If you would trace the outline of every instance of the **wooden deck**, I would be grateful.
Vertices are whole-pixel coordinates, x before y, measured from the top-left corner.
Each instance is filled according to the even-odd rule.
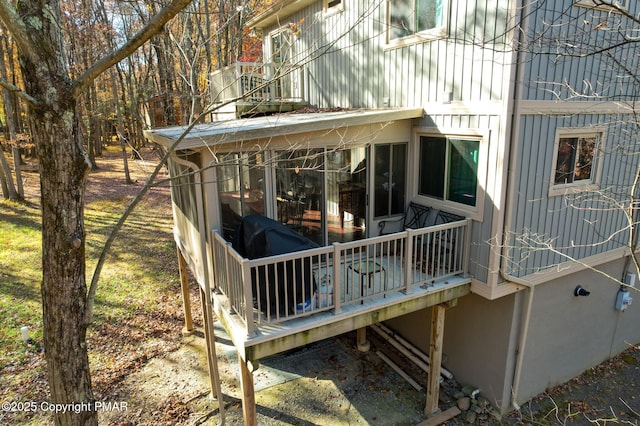
[[[447,278],[428,286],[414,288],[407,294],[402,291],[396,291],[364,300],[362,304],[348,304],[338,313],[331,311],[324,311],[278,323],[260,326],[254,336],[247,336],[246,329],[238,316],[229,312],[225,307],[227,303],[225,296],[218,294],[214,295],[213,310],[229,334],[239,354],[244,360],[254,363],[261,358],[355,330],[386,320],[446,302],[456,303],[457,299],[468,294],[470,290],[471,277],[457,276]]]
[[[429,415],[438,412],[439,389],[445,316],[445,311],[470,292],[471,277],[467,276],[471,220],[466,220],[350,242],[272,257],[251,260],[241,257],[219,233],[212,232],[209,246],[213,276],[200,285],[207,347],[207,358],[212,391],[219,401],[220,416],[224,420],[224,404],[218,371],[213,322],[215,314],[226,330],[238,352],[244,424],[256,424],[256,404],[253,376],[261,358],[357,329],[358,348],[367,348],[366,326],[423,309],[432,307],[429,352],[430,359],[425,411]],[[187,329],[192,329],[186,263],[179,246],[178,250]],[[324,292],[330,282],[333,292]]]
[[[264,357],[442,303],[452,302],[470,292],[471,277],[467,276],[469,219],[457,222],[345,243],[336,243],[331,246],[254,260],[243,259],[216,231],[212,233],[213,265],[215,285],[212,289],[212,308],[230,336],[242,359],[249,362],[254,362]],[[313,283],[313,294],[310,286],[291,285],[293,280]],[[326,294],[327,286],[332,288],[331,294]]]

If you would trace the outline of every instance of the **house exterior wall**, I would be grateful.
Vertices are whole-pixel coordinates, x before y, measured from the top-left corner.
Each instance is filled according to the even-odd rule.
[[[621,14],[606,8],[596,9],[576,5],[576,1],[566,0],[545,4],[527,4],[523,11],[525,28],[522,34],[520,59],[522,76],[514,120],[517,144],[512,166],[511,204],[508,208],[506,249],[503,253],[503,271],[509,275],[539,282],[557,278],[553,273],[536,277],[532,276],[563,263],[588,259],[591,265],[606,262],[611,253],[628,245],[628,222],[622,209],[631,187],[638,163],[637,154],[637,135],[629,101],[637,97],[638,84],[625,70],[637,70],[640,61],[634,43],[625,43],[625,36],[634,31],[635,25]],[[595,158],[595,184],[592,188],[551,192],[554,179],[558,135],[564,131],[602,132],[603,136]],[[639,10],[637,2],[626,2],[629,14],[635,17]],[[595,45],[606,49],[606,54],[592,54]]]
[[[482,394],[498,407],[508,403],[510,398],[509,392],[512,382],[514,343],[513,335],[518,326],[518,304],[516,300],[517,295],[511,295],[491,302],[477,295],[470,295],[458,300],[458,304],[446,311],[444,342],[444,355],[443,366],[454,373],[455,380],[462,384],[479,387]],[[400,330],[403,336],[426,353],[429,353],[429,341],[431,318],[431,308],[391,320],[386,323],[395,330]]]
[[[508,31],[514,19],[514,2],[496,2],[492,0],[479,0],[472,2],[447,1],[446,37],[424,42],[391,47],[387,42],[387,1],[362,1],[344,2],[343,11],[331,13],[323,11],[322,2],[317,2],[287,17],[281,17],[279,24],[263,28],[265,40],[265,61],[270,57],[270,35],[293,26],[300,31],[293,40],[294,62],[304,63],[303,74],[305,98],[310,104],[320,108],[423,107],[427,116],[415,126],[440,129],[444,134],[458,130],[475,131],[487,139],[486,163],[490,172],[480,177],[485,202],[478,213],[471,215],[460,206],[448,202],[443,209],[474,218],[470,273],[481,283],[497,282],[497,276],[490,277],[491,240],[495,232],[494,215],[501,210],[506,162],[504,145],[509,131],[507,112],[510,92],[511,57],[506,46],[513,34]],[[410,141],[410,158],[417,158],[419,139],[415,134]],[[417,190],[414,186],[407,195],[408,200],[416,198]],[[418,165],[410,164],[410,172],[416,175]],[[419,202],[430,205],[432,200],[423,197]]]
[[[637,326],[640,320],[640,312],[634,305],[623,312],[613,309],[619,286],[614,282],[605,278],[600,274],[587,269],[574,274],[536,286],[526,346],[523,355],[522,375],[519,388],[518,402],[523,403],[543,390],[564,382],[628,348],[630,344],[640,341],[640,331]],[[624,260],[618,260],[599,267],[600,270],[618,278],[623,272]],[[576,297],[573,292],[578,284],[590,292],[589,297]],[[620,388],[622,397],[624,389]]]
[[[506,52],[517,11],[526,17],[525,46],[547,30],[546,23],[560,19],[591,24],[584,28],[573,27],[580,36],[596,32],[591,44],[611,34],[593,28],[611,17],[608,11],[596,11],[572,5],[575,1],[541,2],[449,1],[448,38],[390,48],[385,39],[386,1],[347,1],[343,12],[324,14],[321,1],[280,20],[284,27],[292,24],[301,30],[294,45],[299,59],[323,51],[322,56],[305,65],[303,73],[305,99],[317,107],[346,107],[416,106],[425,108],[425,118],[416,120],[410,142],[410,158],[417,158],[418,146],[417,131],[433,129],[448,133],[476,132],[486,138],[486,176],[479,176],[484,192],[484,203],[473,225],[470,272],[481,284],[502,281],[522,282],[521,291],[510,291],[495,300],[474,295],[460,299],[457,306],[447,311],[445,338],[446,365],[461,382],[475,385],[504,412],[511,406],[511,392],[515,390],[517,403],[564,381],[626,348],[626,342],[640,341],[636,326],[640,312],[634,305],[623,313],[613,308],[618,285],[570,260],[581,259],[618,278],[623,275],[623,248],[626,243],[625,218],[619,209],[601,208],[604,196],[583,197],[586,193],[549,195],[554,172],[554,152],[558,129],[602,129],[604,146],[598,156],[597,184],[603,188],[629,188],[637,166],[637,158],[625,152],[637,132],[628,121],[629,113],[618,105],[637,89],[628,82],[616,79],[611,67],[595,58],[561,57],[522,52],[519,57]],[[388,323],[425,351],[431,315],[428,310],[392,320]],[[609,86],[586,88],[592,96],[574,97],[568,88],[585,88],[584,81],[613,81]],[[632,68],[639,68],[627,47],[613,53]],[[589,297],[575,297],[573,292],[578,283],[592,292]],[[558,26],[554,40],[566,39],[567,27]],[[409,187],[408,199],[419,198],[415,185]],[[418,176],[417,165],[409,162],[410,176]],[[563,255],[549,249],[547,243],[562,249]],[[637,2],[628,2],[635,17]],[[503,231],[507,234],[503,249],[500,238]],[[265,36],[278,28],[264,28]]]
[[[492,0],[465,2],[451,1],[448,7],[447,37],[432,41],[392,48],[387,43],[386,19],[387,5],[385,1],[360,1],[344,2],[344,10],[336,13],[323,13],[322,2],[316,2],[308,7],[280,20],[280,25],[263,28],[267,42],[265,49],[267,59],[270,51],[267,35],[293,24],[301,32],[295,37],[293,63],[305,63],[304,78],[306,98],[311,105],[320,107],[371,108],[387,106],[405,107],[418,106],[445,100],[446,93],[451,92],[451,101],[495,101],[505,98],[504,80],[509,68],[508,57],[503,50],[513,1],[499,3]]]
[[[638,160],[621,147],[630,142],[623,140],[624,135],[633,135],[635,125],[626,121],[624,116],[608,114],[579,114],[571,115],[527,114],[520,117],[519,154],[514,166],[514,190],[516,194],[511,212],[511,220],[504,266],[506,273],[521,277],[540,272],[571,259],[583,259],[625,247],[628,243],[628,221],[622,208],[635,174]],[[553,195],[549,194],[555,168],[554,159],[554,148],[556,141],[556,129],[603,129],[604,135],[603,146],[596,159],[598,188],[591,191]]]
[[[618,71],[622,67],[632,70],[637,69],[640,59],[636,53],[636,43],[629,43],[625,37],[633,37],[636,31],[636,24],[622,15],[605,7],[597,9],[577,5],[577,3],[588,4],[589,1],[562,0],[540,4],[539,2],[524,2],[523,13],[526,17],[525,24],[523,52],[528,53],[523,63],[526,64],[523,81],[522,100],[555,101],[566,99],[585,102],[626,100],[629,95],[634,96],[637,86],[632,77]],[[620,2],[625,5],[630,16],[635,18],[640,10],[640,5],[634,1]],[[587,55],[586,53],[595,51],[594,47],[606,48],[606,54]],[[620,65],[615,65],[608,55],[622,62]],[[589,94],[589,96],[579,97],[579,93]],[[619,44],[614,49],[607,48]]]

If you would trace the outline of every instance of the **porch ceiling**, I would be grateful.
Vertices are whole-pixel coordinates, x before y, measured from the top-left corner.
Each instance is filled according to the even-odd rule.
[[[215,122],[196,125],[189,132],[178,144],[177,149],[190,149],[272,137],[318,131],[389,122],[422,117],[424,113],[423,108],[394,108],[396,109],[349,110],[345,111],[287,114]],[[181,137],[187,127],[182,126],[146,130],[144,133],[147,138],[166,147],[170,146]]]

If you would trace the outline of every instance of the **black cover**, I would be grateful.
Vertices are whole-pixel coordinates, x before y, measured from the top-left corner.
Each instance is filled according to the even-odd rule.
[[[310,259],[297,259],[257,268],[252,270],[252,278],[253,294],[262,311],[273,316],[278,312],[282,315],[294,311],[296,305],[311,299],[316,287],[315,280],[312,272]],[[316,248],[317,244],[277,221],[258,215],[249,215],[244,218],[234,234],[232,245],[237,252],[248,259],[254,259]]]

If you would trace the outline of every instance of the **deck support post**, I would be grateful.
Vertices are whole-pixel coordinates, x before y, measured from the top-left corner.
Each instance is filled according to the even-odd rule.
[[[241,374],[242,403],[244,423],[245,426],[253,426],[257,425],[256,403],[254,385],[253,374],[249,366],[249,361],[242,359],[239,354],[238,358]]]
[[[366,327],[362,327],[357,329],[356,334],[357,345],[357,349],[362,352],[368,352],[370,349],[370,342],[367,340],[366,335]]]
[[[202,287],[200,292],[204,326],[205,342],[211,392],[218,402],[220,419],[220,424],[224,424],[225,414],[224,404],[217,361],[217,357],[215,347],[215,334],[213,328],[213,312],[209,309],[210,305],[206,300],[206,294]]]
[[[179,247],[177,247],[177,254],[182,294],[184,317],[185,315],[185,326],[183,329],[183,335],[191,335],[194,330],[191,307],[191,304],[189,288],[189,280],[186,261]]]
[[[430,359],[425,410],[425,416],[431,416],[439,411],[438,405],[442,357],[444,328],[445,312],[450,305],[449,303],[442,303],[432,307],[429,359]]]

